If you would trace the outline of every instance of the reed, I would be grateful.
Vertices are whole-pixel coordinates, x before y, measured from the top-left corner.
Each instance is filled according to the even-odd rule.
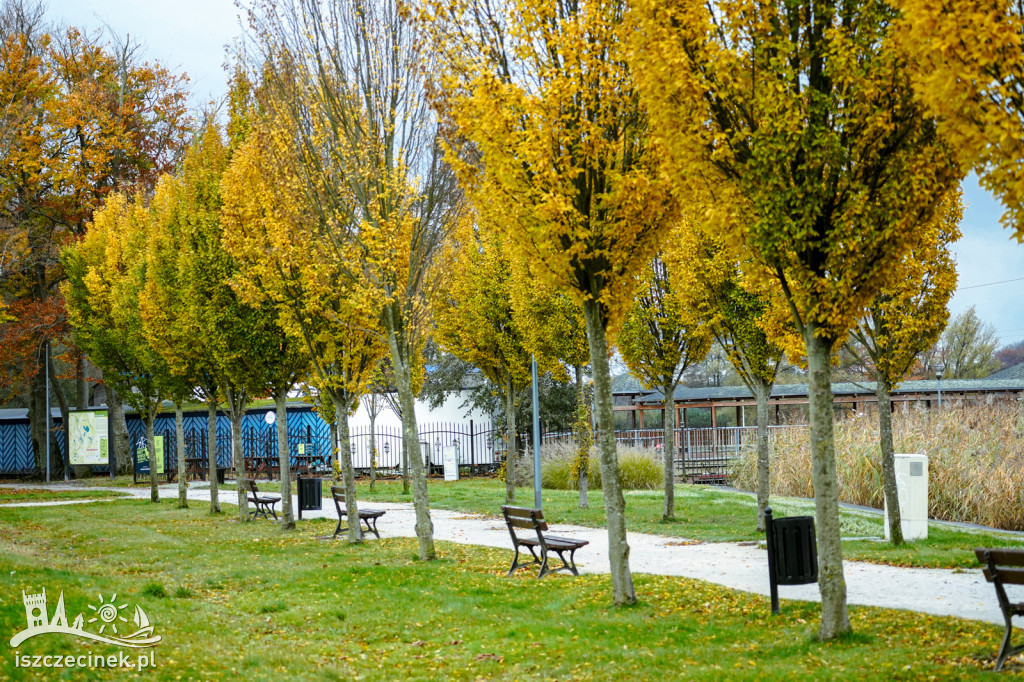
[[[894,445],[897,453],[923,453],[929,457],[929,517],[936,519],[967,522],[1009,530],[1024,530],[1024,403],[988,400],[984,401],[947,401],[942,410],[910,406],[897,407],[893,416]],[[876,410],[870,409],[835,422],[835,435],[838,483],[841,501],[882,508],[883,498]],[[779,429],[773,433],[770,488],[773,494],[813,498],[808,428]],[[734,471],[733,484],[745,490],[755,489],[756,453],[751,449],[744,451]]]
[[[618,445],[617,454],[622,485],[624,490],[657,490],[663,486],[663,470],[659,453],[651,449],[630,447]],[[573,469],[572,464],[576,456],[575,444],[570,443],[555,443],[542,446],[541,454],[542,487],[548,489],[578,490],[578,477]],[[594,490],[601,489],[601,475],[599,459],[595,448],[591,448],[588,471],[588,488]],[[517,470],[521,481],[532,481],[532,458],[524,457],[519,459]]]

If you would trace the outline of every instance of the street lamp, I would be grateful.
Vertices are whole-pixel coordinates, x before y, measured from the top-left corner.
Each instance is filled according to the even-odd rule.
[[[941,381],[943,374],[944,367],[942,363],[938,363],[936,370],[937,387],[938,397],[938,406],[941,410],[942,406]]]

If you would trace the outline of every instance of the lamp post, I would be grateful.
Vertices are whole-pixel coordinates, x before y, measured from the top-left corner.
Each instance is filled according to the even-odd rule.
[[[49,341],[47,340],[45,344],[45,378],[46,392],[45,417],[44,422],[46,426],[46,482],[49,483],[51,479],[50,462],[50,456],[51,420],[52,418],[50,404],[49,362]]]
[[[936,373],[937,384],[938,402],[938,406],[941,410],[942,406],[941,381],[943,374],[944,367],[941,363],[937,366]]]
[[[534,502],[537,509],[542,509],[541,476],[540,437],[539,414],[539,402],[538,369],[536,360],[534,355],[531,359],[532,389],[533,427],[534,483]]]

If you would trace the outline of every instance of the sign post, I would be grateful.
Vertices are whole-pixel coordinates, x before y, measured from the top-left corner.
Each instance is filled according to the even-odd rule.
[[[108,410],[104,409],[78,410],[69,413],[69,463],[73,465],[96,465],[113,464],[110,437],[110,423]]]
[[[443,459],[444,477],[445,481],[459,481],[459,467],[458,446],[446,446],[443,450]]]

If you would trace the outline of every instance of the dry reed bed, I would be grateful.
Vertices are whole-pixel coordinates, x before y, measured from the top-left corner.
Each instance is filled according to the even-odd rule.
[[[893,416],[894,445],[896,453],[923,453],[929,456],[929,514],[931,518],[974,523],[1010,530],[1024,530],[1024,404],[1013,402],[949,402],[941,410],[912,407],[898,407]],[[883,504],[877,414],[871,410],[837,421],[835,425],[837,472],[841,501],[881,508]],[[771,467],[771,490],[773,494],[813,497],[808,428],[781,429],[774,433]],[[734,486],[749,490],[755,487],[756,453],[746,450],[733,475]]]

